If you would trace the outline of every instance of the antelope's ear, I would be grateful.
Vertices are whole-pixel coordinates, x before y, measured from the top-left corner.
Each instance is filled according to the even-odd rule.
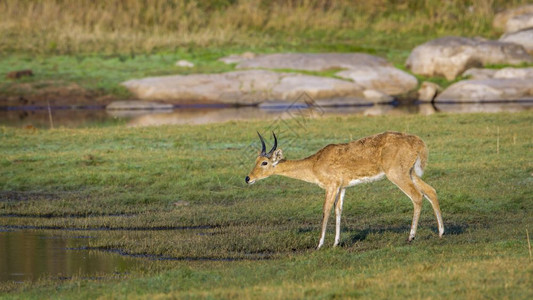
[[[283,154],[281,149],[278,149],[274,151],[272,157],[272,161],[273,165],[275,165],[284,158]]]

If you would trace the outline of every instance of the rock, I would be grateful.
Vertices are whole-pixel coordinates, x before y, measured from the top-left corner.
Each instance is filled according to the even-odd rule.
[[[406,93],[416,88],[418,81],[414,76],[396,68],[391,66],[378,66],[374,67],[366,66],[360,66],[360,67],[343,71],[336,73],[337,76],[353,80],[357,84],[366,89],[376,90],[389,95],[397,95]]]
[[[494,69],[473,68],[467,70],[461,75],[470,79],[484,79],[493,78],[494,74],[494,73],[498,70]]]
[[[140,99],[147,100],[170,100],[179,102],[200,103],[214,103],[241,104],[247,105],[260,103],[266,100],[276,100],[293,101],[305,93],[313,99],[344,97],[363,97],[363,89],[355,83],[338,79],[291,73],[280,73],[264,70],[244,70],[218,74],[200,74],[165,76],[131,80],[121,83]]]
[[[463,75],[469,76],[473,79],[478,79],[501,78],[510,78],[529,79],[533,78],[533,67],[527,68],[518,68],[506,67],[508,68],[496,69],[481,69],[475,68],[467,70]]]
[[[507,33],[511,33],[525,29],[533,27],[533,12],[529,13],[515,16],[509,19],[506,24],[506,28],[505,32]]]
[[[489,64],[513,64],[528,63],[533,61],[533,59],[522,46],[515,44],[496,41],[490,41],[481,39],[458,37],[445,37],[430,41],[415,48],[411,53],[405,65],[414,73],[427,76],[444,76],[447,80],[452,80],[457,76],[472,67],[477,67]]]
[[[419,90],[418,91],[418,100],[423,101],[430,102],[434,100],[434,99],[437,95],[442,89],[439,85],[434,83],[425,81],[426,82],[423,82]]]
[[[357,68],[365,66],[371,67],[382,66],[391,66],[385,59],[367,54],[357,53],[324,53],[320,54],[304,53],[281,53],[279,54],[273,54],[261,55],[254,58],[244,60],[238,63],[237,69],[256,68],[279,69],[287,69],[313,71],[323,71],[333,69],[346,69]]]
[[[499,40],[503,42],[513,43],[518,44],[524,47],[529,53],[533,53],[533,27],[531,28],[530,28],[515,32],[504,34]],[[532,16],[532,21],[533,19],[533,14]]]
[[[512,9],[506,10],[502,12],[496,14],[493,20],[493,27],[494,27],[501,30],[506,30],[508,21],[513,18],[520,15],[529,14],[533,13],[533,5],[525,5],[520,7]]]
[[[375,90],[368,89],[363,92],[363,95],[366,97],[364,98],[374,102],[379,103],[389,102],[393,100],[393,97],[382,92]]]
[[[190,62],[186,60],[178,60],[180,61],[176,62],[176,66],[190,68],[194,67],[194,63]]]
[[[496,71],[493,76],[493,78],[512,78],[529,79],[533,79],[533,67],[527,68],[515,68],[507,67],[509,68],[504,68]]]
[[[361,53],[327,53],[319,54],[297,53],[289,53],[285,54],[271,54],[258,56],[252,59],[240,60],[237,66],[238,69],[251,68],[286,69],[313,71],[322,71],[334,69],[348,69],[335,74],[337,76],[350,79],[365,89],[374,89],[390,95],[396,95],[405,93],[415,88],[417,84],[417,79],[413,76],[405,72],[395,68],[383,58]],[[226,60],[234,61],[227,57]]]
[[[173,109],[173,105],[171,104],[146,101],[130,100],[124,101],[115,101],[106,106],[106,110],[168,110]]]
[[[7,72],[6,78],[11,79],[17,79],[28,76],[32,76],[34,75],[32,70],[28,69],[24,70],[12,71],[8,73]]]
[[[533,100],[533,78],[490,78],[488,79],[477,79],[460,81],[450,86],[435,99],[435,102],[484,102],[505,101],[528,100]]]

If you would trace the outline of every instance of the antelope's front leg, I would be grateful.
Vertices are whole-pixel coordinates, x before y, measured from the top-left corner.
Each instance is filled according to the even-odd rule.
[[[326,191],[326,198],[323,207],[323,216],[321,232],[320,240],[317,249],[319,249],[323,246],[325,238],[325,236],[327,228],[327,224],[332,207],[338,194],[339,188],[337,187],[331,187],[333,188],[328,188]]]

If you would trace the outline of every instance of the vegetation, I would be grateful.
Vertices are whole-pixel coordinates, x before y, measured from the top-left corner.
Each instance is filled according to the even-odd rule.
[[[230,0],[210,1],[158,0],[149,2],[138,0],[110,1],[77,1],[75,5],[71,2],[56,0],[35,1],[5,0],[0,7],[0,31],[3,42],[0,47],[2,52],[24,51],[35,53],[61,53],[65,54],[82,53],[152,53],[156,51],[174,52],[181,47],[215,47],[233,45],[254,48],[277,47],[281,44],[302,49],[311,46],[337,51],[343,47],[352,52],[354,48],[383,49],[404,49],[406,42],[411,46],[439,35],[450,34],[471,36],[476,35],[496,37],[499,33],[493,32],[491,22],[495,11],[525,3],[520,0],[506,1],[502,0],[402,1],[385,0],[373,1],[328,1],[322,0],[300,1],[257,0],[247,1]]]
[[[6,298],[122,298],[299,298],[359,297],[370,298],[497,298],[524,299],[532,297],[533,264],[525,231],[532,235],[533,214],[532,163],[527,154],[531,152],[531,113],[508,114],[363,117],[359,116],[296,120],[279,123],[235,122],[214,125],[137,128],[114,127],[85,129],[29,130],[0,127],[0,221],[3,226],[47,229],[66,236],[85,234],[83,230],[90,230],[89,248],[118,249],[126,253],[178,258],[183,261],[149,261],[148,266],[119,279],[112,277],[95,280],[75,278],[62,282],[49,280],[21,285],[0,284]],[[252,166],[259,143],[254,131],[264,132],[275,127],[287,158],[305,157],[328,143],[342,142],[386,130],[408,131],[423,138],[430,148],[429,162],[424,179],[437,189],[445,223],[446,235],[439,240],[433,213],[428,203],[424,203],[417,239],[411,244],[406,243],[412,214],[412,204],[392,183],[384,181],[350,188],[346,196],[340,248],[332,249],[333,225],[328,232],[325,249],[316,252],[324,193],[316,186],[287,178],[273,177],[245,187],[244,178]]]
[[[54,88],[79,88],[78,94],[88,90],[88,97],[98,100],[101,96],[110,95],[115,98],[129,98],[128,93],[117,85],[122,81],[136,77],[172,74],[227,72],[233,68],[217,61],[221,56],[248,51],[258,53],[291,52],[363,52],[384,57],[401,69],[413,47],[432,39],[448,35],[498,37],[501,33],[494,30],[491,24],[495,12],[526,3],[526,0],[416,1],[379,0],[375,1],[336,1],[314,0],[305,1],[257,0],[250,1],[228,0],[211,1],[161,0],[150,1],[132,0],[115,1],[91,0],[70,1],[52,0],[35,1],[25,0],[5,0],[0,3],[0,74],[23,68],[33,69],[36,77],[14,82],[0,75],[0,99],[15,95],[25,96],[34,93],[45,93]],[[177,67],[173,64],[181,58],[195,62],[196,68],[190,69]],[[432,80],[446,86],[450,82],[437,78]]]

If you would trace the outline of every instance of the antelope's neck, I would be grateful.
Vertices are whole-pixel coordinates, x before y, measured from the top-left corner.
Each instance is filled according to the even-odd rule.
[[[276,165],[275,170],[275,174],[300,180],[312,183],[318,184],[317,179],[313,172],[312,167],[312,162],[304,159],[305,160],[285,160],[281,161]]]

